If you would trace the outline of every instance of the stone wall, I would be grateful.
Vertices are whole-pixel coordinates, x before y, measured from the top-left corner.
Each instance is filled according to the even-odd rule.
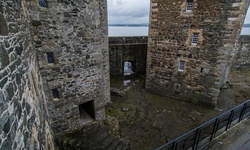
[[[239,67],[243,65],[243,66],[246,65],[250,65],[250,36],[248,35],[243,35],[245,36],[241,36],[238,44],[238,50],[236,54],[234,65]]]
[[[38,67],[36,56],[36,52],[32,43],[32,40],[30,32],[30,28],[26,14],[27,11],[25,7],[24,1],[20,1],[2,0],[0,3],[0,149],[3,150],[29,149],[52,150],[54,149],[52,135],[49,124],[46,100],[41,77],[37,69]]]
[[[110,100],[109,69],[109,61],[107,29],[107,6],[106,1],[98,0],[93,1],[87,0],[46,0],[46,7],[40,7],[35,0],[27,1],[28,12],[32,25],[33,38],[35,43],[40,71],[44,82],[43,84],[47,98],[50,118],[52,128],[55,134],[76,129],[81,127],[90,121],[103,119],[105,115],[104,107]],[[81,117],[80,113],[80,109],[83,114]],[[87,116],[87,122],[85,114]]]
[[[187,10],[188,1],[184,0],[151,0],[150,24],[149,31],[149,37],[147,59],[146,88],[151,91],[171,97],[196,103],[201,103],[212,106],[216,105],[220,89],[225,83],[232,63],[233,57],[237,48],[236,44],[238,41],[242,24],[249,4],[249,0],[193,0],[191,10]],[[193,38],[196,33],[196,42],[193,42]]]
[[[125,61],[129,61],[134,63],[134,70],[135,74],[144,74],[145,76],[146,70],[146,64],[147,42],[148,38],[143,36],[144,37],[110,37],[109,40],[109,47],[110,67],[110,73],[111,77],[119,76],[123,76],[123,66]]]

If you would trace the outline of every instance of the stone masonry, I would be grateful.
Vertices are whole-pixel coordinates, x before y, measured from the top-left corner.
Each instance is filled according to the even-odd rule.
[[[250,36],[244,35],[240,37],[238,45],[238,51],[237,51],[234,64],[237,66],[246,65],[250,65]]]
[[[147,46],[147,42],[148,38],[144,36],[140,37],[109,37],[109,48],[110,68],[110,73],[111,77],[122,76],[123,76],[123,72],[124,62],[128,61],[133,63],[133,68],[135,75],[137,75],[141,74],[145,75],[146,71],[146,62]]]
[[[48,117],[48,112],[46,100],[46,96],[43,90],[43,81],[39,72],[38,67],[35,48],[32,41],[30,30],[29,20],[26,14],[27,10],[23,2],[24,1],[1,0],[0,5],[0,150],[15,150],[20,149],[31,150],[35,149],[44,150],[53,150],[54,148],[52,133],[50,127]]]
[[[42,76],[44,89],[47,97],[48,106],[51,125],[55,135],[59,133],[70,131],[77,129],[92,121],[103,119],[105,115],[104,107],[110,100],[109,69],[109,62],[107,24],[107,6],[106,1],[98,0],[47,0],[44,6],[39,6],[36,0],[29,0],[26,3],[30,20],[32,25],[32,34],[37,53],[38,62],[38,66]]]
[[[237,44],[245,15],[249,4],[249,0],[151,0],[150,26],[149,33],[147,60],[146,89],[163,95],[199,104],[203,104],[211,106],[216,106],[220,88],[226,83],[234,55],[237,48]]]

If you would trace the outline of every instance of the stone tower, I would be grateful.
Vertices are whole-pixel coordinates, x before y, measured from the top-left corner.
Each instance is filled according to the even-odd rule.
[[[249,4],[249,0],[151,0],[150,24],[147,60],[146,88],[151,91],[174,98],[205,105],[214,106],[216,105],[219,93],[221,88],[226,83],[231,64],[236,48],[244,18]]]
[[[52,128],[55,134],[76,129],[95,120],[99,120],[105,117],[104,107],[110,100],[109,69],[108,38],[107,29],[107,7],[106,0],[76,0],[72,1],[66,0],[33,0],[25,2],[28,8],[28,13],[32,27],[32,34],[35,46],[35,51],[37,51],[38,66],[42,76],[44,90],[46,94],[49,112],[49,116]]]
[[[37,149],[54,150],[53,136],[61,133],[78,129],[91,122],[105,118],[104,106],[110,101],[109,68],[109,62],[107,24],[107,5],[106,0],[1,0],[0,3],[0,149]]]

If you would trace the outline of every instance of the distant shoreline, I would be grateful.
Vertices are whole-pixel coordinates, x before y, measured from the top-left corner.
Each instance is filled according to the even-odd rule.
[[[243,27],[248,28],[250,28],[250,24],[244,24]]]

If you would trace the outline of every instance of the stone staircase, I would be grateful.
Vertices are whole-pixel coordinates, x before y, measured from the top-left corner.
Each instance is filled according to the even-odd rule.
[[[94,123],[96,124],[92,124],[85,126],[80,130],[74,131],[75,132],[65,134],[60,136],[56,138],[57,150],[125,150],[130,149],[129,142],[130,141],[121,138],[116,134],[112,134],[109,132],[113,129],[111,129],[107,126],[101,123]]]

